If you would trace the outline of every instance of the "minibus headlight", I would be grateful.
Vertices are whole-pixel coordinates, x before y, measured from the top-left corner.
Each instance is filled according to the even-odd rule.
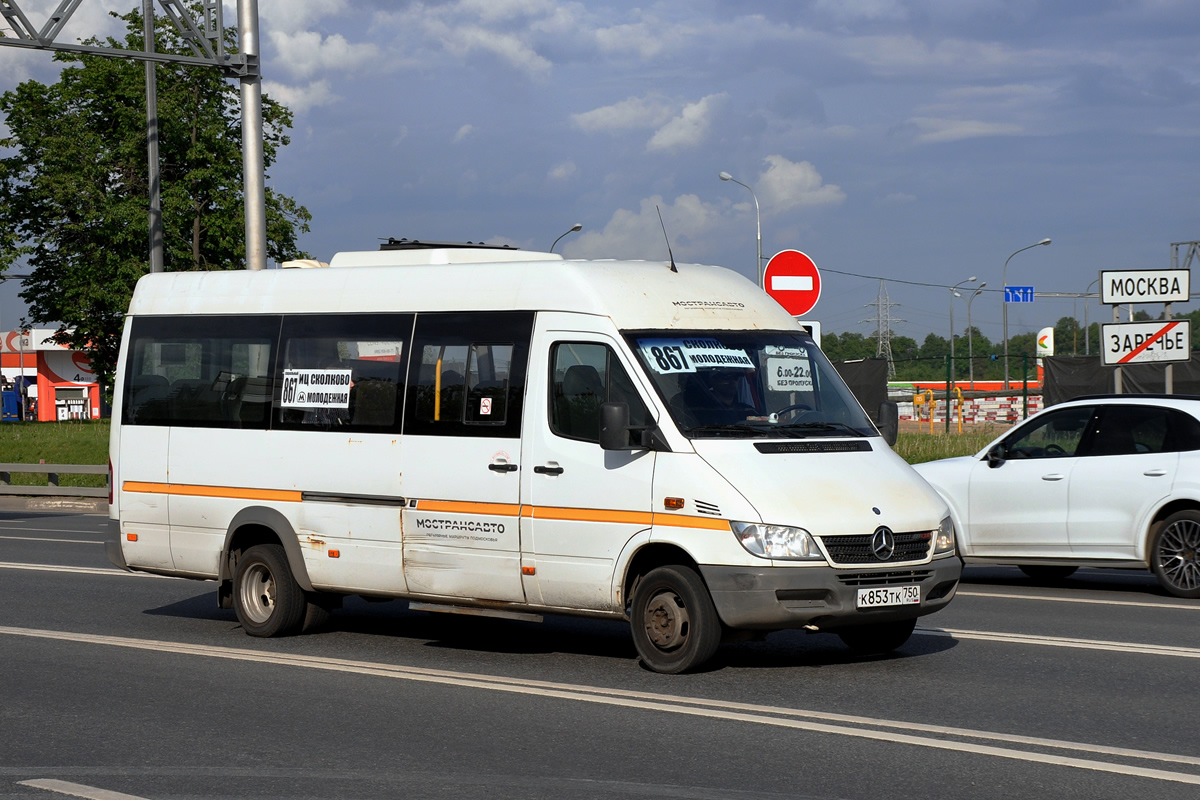
[[[949,553],[953,553],[955,549],[955,531],[951,516],[948,516],[941,520],[937,534],[935,549],[935,555]]]
[[[747,551],[757,556],[774,559],[825,561],[810,532],[800,528],[756,523],[731,522],[732,528],[738,540]]]

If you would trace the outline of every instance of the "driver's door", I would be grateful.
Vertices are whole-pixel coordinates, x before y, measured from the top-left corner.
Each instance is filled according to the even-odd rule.
[[[1070,476],[1080,460],[1075,454],[1094,410],[1089,406],[1046,412],[1015,431],[993,449],[994,457],[981,459],[972,466],[969,491],[968,522],[974,554],[980,556],[1013,557],[1069,557],[1071,553],[1068,531],[1068,511]]]

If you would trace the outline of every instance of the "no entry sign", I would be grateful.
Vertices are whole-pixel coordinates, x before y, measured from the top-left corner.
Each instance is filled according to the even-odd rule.
[[[1189,319],[1166,321],[1102,324],[1102,364],[1107,365],[1119,365],[1146,362],[1171,361],[1186,361],[1190,359],[1191,341]]]
[[[802,252],[794,250],[784,250],[772,257],[766,267],[764,274],[764,289],[774,299],[792,316],[802,316],[811,311],[819,299],[821,290],[821,282],[819,272],[813,260]]]

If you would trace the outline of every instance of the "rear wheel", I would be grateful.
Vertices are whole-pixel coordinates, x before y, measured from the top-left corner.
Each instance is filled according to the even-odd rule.
[[[1078,567],[1068,566],[1034,565],[1022,565],[1018,568],[1029,577],[1041,581],[1057,581],[1065,579],[1077,571]]]
[[[722,639],[722,627],[708,591],[698,574],[690,568],[675,565],[656,568],[641,579],[633,592],[630,616],[632,634],[637,651],[648,668],[656,672],[674,674],[696,668],[714,655]]]
[[[858,655],[880,655],[888,653],[903,645],[910,637],[915,627],[916,619],[912,619],[870,624],[845,629],[836,632],[843,643]]]
[[[235,611],[239,621],[248,634],[259,637],[287,636],[298,632],[304,624],[309,605],[303,592],[294,579],[282,546],[274,544],[252,546],[240,557],[235,575],[233,597]]]
[[[1151,552],[1151,567],[1157,579],[1166,591],[1175,596],[1187,598],[1200,598],[1200,511],[1180,511],[1166,519],[1155,536]]]

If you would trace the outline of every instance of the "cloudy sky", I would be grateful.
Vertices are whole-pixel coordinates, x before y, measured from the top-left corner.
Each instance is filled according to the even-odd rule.
[[[339,250],[372,249],[386,236],[502,243],[543,250],[577,221],[584,226],[557,247],[568,257],[666,258],[660,210],[677,260],[722,264],[752,276],[755,258],[755,209],[750,190],[717,178],[722,170],[752,187],[760,204],[764,254],[801,249],[822,269],[824,292],[813,316],[829,331],[874,332],[881,279],[885,279],[894,331],[921,340],[931,331],[949,335],[951,285],[975,277],[989,286],[971,305],[972,322],[993,339],[1000,339],[1002,268],[1012,252],[1050,236],[1054,244],[1020,253],[1008,265],[1009,284],[1034,285],[1038,292],[1083,293],[1102,269],[1167,268],[1173,242],[1200,240],[1200,3],[1195,0],[677,0],[557,2],[550,0],[259,0],[265,89],[296,112],[293,141],[269,176],[270,185],[306,205],[315,219],[301,246],[322,260]],[[1034,304],[1009,307],[1009,334],[1037,330],[1063,316],[1084,317],[1084,300],[1039,298]],[[54,80],[49,54],[0,47],[0,91],[29,78]],[[61,40],[114,31],[102,12],[137,6],[132,0],[83,0]],[[16,0],[38,25],[58,0]],[[966,290],[954,306],[955,327],[966,328]],[[6,288],[0,326],[13,319],[12,288]],[[1112,318],[1110,310],[1092,302],[1088,319]],[[227,23],[236,21],[235,4],[227,2]]]

